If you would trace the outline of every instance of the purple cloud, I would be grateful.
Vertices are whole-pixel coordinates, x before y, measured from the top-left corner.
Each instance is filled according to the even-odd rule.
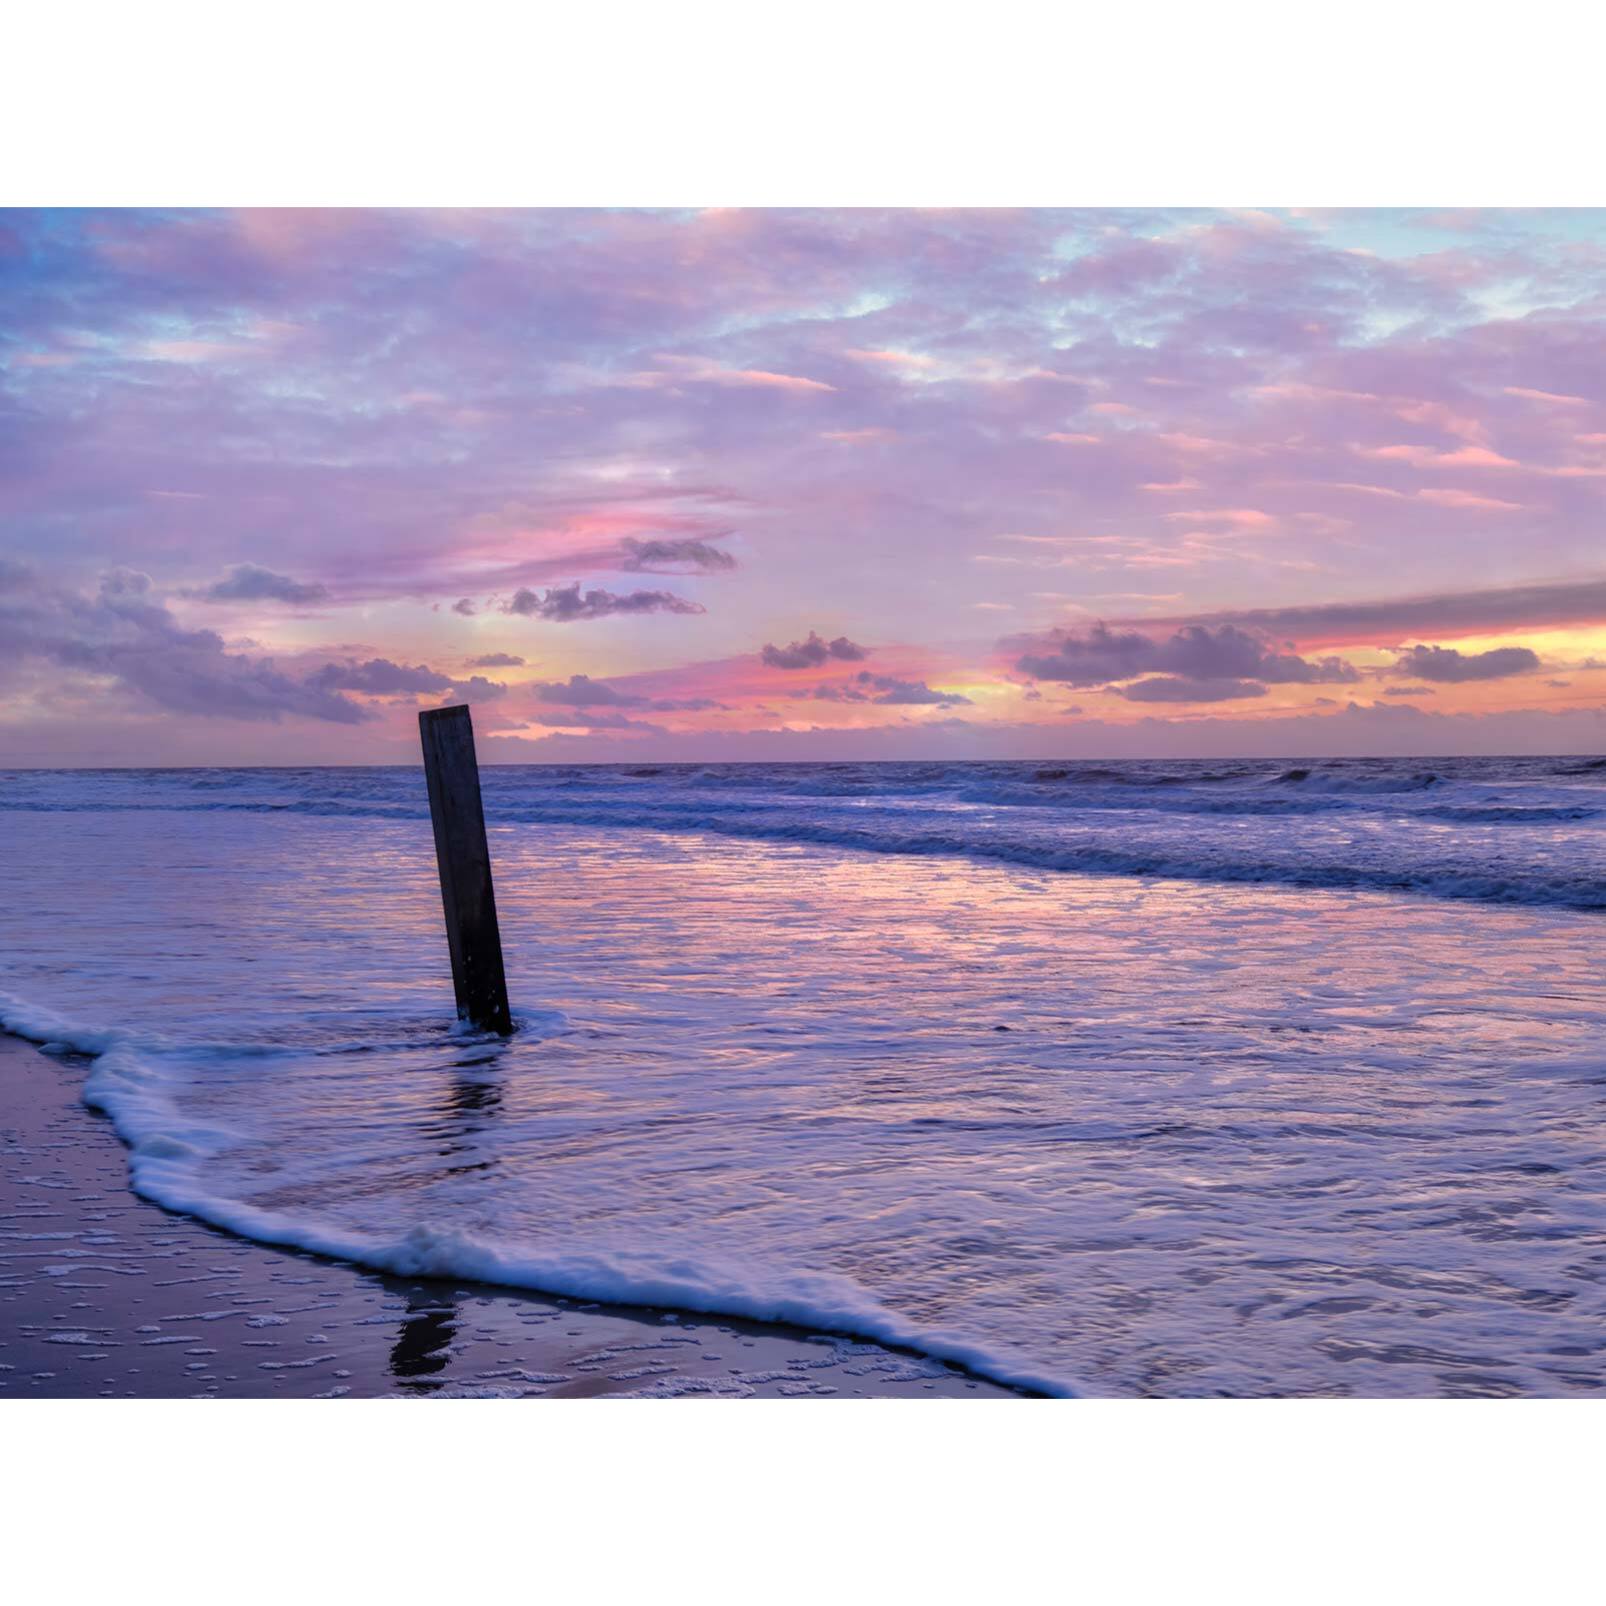
[[[504,608],[504,612],[560,623],[601,618],[620,614],[633,615],[660,612],[679,614],[700,614],[706,611],[701,605],[662,590],[638,590],[622,595],[599,589],[584,591],[577,583],[566,587],[554,587],[541,594],[527,588],[519,588]]]
[[[628,537],[621,543],[627,555],[618,567],[624,572],[692,572],[707,573],[734,569],[737,565],[734,555],[700,538],[672,538],[640,539]]]
[[[1538,628],[1606,621],[1606,579],[1590,578],[1566,583],[1519,584],[1478,590],[1451,590],[1370,601],[1288,606],[1199,615],[1202,624],[1231,623],[1308,643],[1374,641],[1394,641],[1429,630],[1442,635],[1484,634],[1521,627]]]
[[[451,678],[424,665],[404,666],[379,657],[361,663],[351,660],[341,663],[329,663],[309,677],[310,683],[333,689],[348,690],[375,695],[445,692],[453,687]]]
[[[528,724],[558,729],[595,731],[625,731],[661,735],[665,734],[662,727],[643,721],[632,719],[620,713],[581,709],[571,713],[537,711],[529,717]]]
[[[584,674],[573,674],[566,683],[536,683],[530,689],[540,701],[548,704],[577,708],[600,706],[640,706],[646,699],[626,695],[604,682],[595,680]]]
[[[783,648],[766,642],[761,651],[762,662],[769,667],[790,670],[818,667],[830,660],[861,661],[867,656],[867,650],[842,635],[828,642],[811,630],[806,640],[792,642]]]
[[[808,695],[816,700],[847,703],[866,703],[885,706],[922,705],[946,707],[971,704],[973,700],[964,694],[930,687],[926,682],[861,671],[849,682],[816,685]]]
[[[1190,679],[1174,676],[1155,676],[1120,686],[1105,688],[1131,701],[1173,703],[1214,702],[1261,697],[1267,693],[1267,686],[1252,680],[1217,678]]]
[[[296,605],[304,605],[323,600],[329,596],[328,588],[321,584],[300,582],[253,563],[246,562],[231,566],[222,578],[201,590],[187,594],[209,601],[276,601]]]
[[[859,684],[873,689],[876,694],[868,699],[877,705],[933,705],[938,706],[971,705],[972,699],[960,693],[932,688],[923,682],[900,679],[896,677],[861,671],[855,678]]]
[[[1468,655],[1456,649],[1417,644],[1405,650],[1396,660],[1393,672],[1439,683],[1459,683],[1494,679],[1530,672],[1539,668],[1540,661],[1536,653],[1525,647],[1500,648]]]
[[[456,679],[422,664],[407,666],[380,657],[361,662],[350,660],[328,663],[308,677],[308,684],[331,690],[353,691],[374,696],[401,696],[451,693],[466,699],[485,699],[500,696],[507,690],[505,686],[478,676],[465,680]]]
[[[1191,624],[1162,640],[1136,630],[1114,631],[1101,622],[1082,634],[1055,632],[1037,649],[1020,655],[1015,667],[1034,678],[1077,686],[1090,686],[1155,671],[1181,681],[1220,683],[1252,679],[1267,683],[1348,683],[1360,679],[1357,669],[1335,656],[1313,661],[1277,649],[1231,624],[1212,627]],[[1181,700],[1157,689],[1143,695],[1152,700]]]
[[[725,708],[724,704],[707,697],[675,698],[655,698],[622,692],[612,685],[577,672],[566,682],[535,683],[529,688],[540,702],[552,706],[579,709],[606,708],[636,708],[659,712],[696,712]]]
[[[97,593],[90,596],[43,583],[27,566],[13,562],[0,567],[0,650],[18,660],[43,662],[78,678],[107,682],[169,712],[209,717],[273,721],[289,715],[353,725],[368,717],[364,709],[317,680],[300,680],[279,670],[272,659],[228,652],[221,637],[209,630],[185,630],[155,597],[150,577],[123,567],[103,574]]]

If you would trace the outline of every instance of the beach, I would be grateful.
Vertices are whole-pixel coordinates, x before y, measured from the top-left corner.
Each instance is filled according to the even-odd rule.
[[[59,1158],[92,1131],[109,1167],[96,1198],[185,1244],[183,1290],[208,1296],[102,1308],[112,1289],[30,1308],[43,1324],[119,1331],[213,1310],[208,1256],[258,1268],[235,1291],[298,1327],[242,1340],[242,1363],[220,1373],[196,1367],[202,1390],[626,1387],[580,1359],[655,1333],[653,1357],[721,1355],[636,1389],[723,1388],[737,1323],[782,1324],[795,1357],[833,1354],[831,1333],[893,1348],[890,1373],[828,1385],[973,1394],[970,1381],[1064,1396],[1589,1396],[1606,1387],[1599,1143],[1601,768],[1589,760],[506,768],[483,772],[516,1032],[508,1040],[462,1031],[455,1021],[422,777],[416,769],[43,773],[12,776],[0,891],[0,1023],[66,1057],[28,1053],[64,1098]],[[29,1265],[71,1266],[94,1223],[33,1218],[72,1193],[28,1184]],[[447,1332],[473,1363],[396,1377],[387,1358]],[[368,1361],[320,1360],[344,1289],[342,1341]],[[484,1375],[498,1352],[550,1385]]]
[[[0,1398],[438,1397],[835,1398],[879,1397],[1006,1398],[1018,1393],[923,1357],[831,1335],[642,1308],[546,1299],[459,1281],[386,1277],[318,1256],[261,1246],[163,1210],[128,1191],[125,1152],[108,1124],[77,1102],[84,1069],[0,1034]]]

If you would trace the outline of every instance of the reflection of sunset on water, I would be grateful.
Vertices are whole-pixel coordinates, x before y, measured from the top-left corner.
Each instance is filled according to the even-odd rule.
[[[385,772],[349,771],[354,819],[281,812],[282,780],[238,771],[237,800],[260,794],[265,811],[16,813],[23,846],[4,908],[26,910],[48,880],[60,911],[34,979],[69,1016],[115,1007],[149,1038],[155,1081],[186,1130],[210,1135],[192,1159],[134,1159],[159,1190],[180,1185],[207,1211],[379,1265],[427,1266],[565,1291],[857,1327],[969,1359],[994,1373],[1113,1393],[1567,1393],[1606,1385],[1582,1336],[1600,1317],[1583,1268],[1600,1251],[1598,914],[1358,890],[1056,872],[947,854],[857,852],[824,844],[550,823],[494,823],[491,834],[518,1034],[507,1044],[451,1034],[429,843]],[[508,812],[520,797],[604,794],[577,777],[490,777]],[[911,794],[884,816],[893,823],[974,812]],[[78,893],[62,897],[63,833],[70,830]],[[122,935],[81,962],[89,927]],[[650,783],[615,777],[623,809]],[[757,805],[738,785],[739,820]]]

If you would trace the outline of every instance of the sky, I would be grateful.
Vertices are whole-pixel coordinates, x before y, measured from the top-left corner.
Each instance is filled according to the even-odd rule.
[[[483,760],[513,762],[1592,752],[1606,748],[1606,229],[1605,211],[216,211],[0,212],[0,765],[416,763],[417,709],[469,701]]]

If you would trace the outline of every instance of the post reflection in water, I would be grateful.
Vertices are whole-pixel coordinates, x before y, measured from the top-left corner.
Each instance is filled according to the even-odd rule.
[[[457,1328],[457,1306],[455,1297],[449,1293],[436,1294],[422,1289],[415,1289],[409,1294],[408,1311],[390,1355],[390,1368],[393,1375],[403,1386],[416,1391],[427,1391],[441,1387],[441,1380],[431,1377],[446,1367],[450,1358],[450,1346]]]
[[[450,1163],[441,1169],[446,1176],[493,1168],[497,1159],[481,1157],[477,1140],[502,1107],[504,1094],[502,1062],[507,1044],[499,1041],[466,1047],[450,1067],[439,1098],[430,1109],[423,1130],[438,1146],[435,1153]]]
[[[438,1145],[436,1153],[449,1163],[440,1169],[445,1176],[494,1169],[496,1159],[478,1157],[477,1138],[501,1107],[503,1099],[502,1066],[506,1044],[499,1040],[465,1046],[446,1070],[440,1092],[428,1112],[423,1129]],[[446,1369],[459,1315],[454,1293],[415,1288],[408,1295],[408,1311],[390,1355],[390,1371],[402,1386],[415,1391],[432,1391],[445,1381],[434,1376]]]

